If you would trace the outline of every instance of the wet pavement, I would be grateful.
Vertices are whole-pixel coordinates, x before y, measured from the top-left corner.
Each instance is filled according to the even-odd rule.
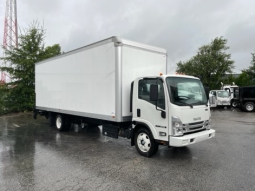
[[[220,108],[212,110],[211,127],[216,130],[216,135],[213,139],[183,148],[169,148],[161,146],[157,154],[151,158],[142,157],[136,152],[135,147],[130,147],[130,140],[122,138],[114,139],[102,136],[99,128],[88,129],[84,132],[68,132],[60,133],[53,128],[49,127],[46,119],[42,117],[36,120],[32,120],[32,114],[23,114],[7,117],[0,117],[0,191],[19,190],[29,191],[54,190],[167,190],[208,190],[251,190],[255,190],[255,113],[240,112],[236,110]]]

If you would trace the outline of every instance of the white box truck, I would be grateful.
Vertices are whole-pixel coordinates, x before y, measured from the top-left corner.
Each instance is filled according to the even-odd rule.
[[[149,157],[156,153],[159,145],[163,145],[177,147],[187,146],[202,141],[207,140],[215,136],[215,130],[210,129],[210,109],[208,105],[208,92],[206,93],[201,81],[197,78],[189,76],[171,75],[165,75],[167,70],[167,53],[165,49],[146,45],[114,37],[109,38],[95,43],[37,63],[35,66],[36,105],[34,113],[35,119],[38,113],[49,119],[50,125],[54,125],[61,131],[69,129],[72,124],[77,124],[81,126],[97,126],[102,125],[102,134],[113,138],[124,137],[131,139],[131,146],[135,145],[137,150],[141,155]]]

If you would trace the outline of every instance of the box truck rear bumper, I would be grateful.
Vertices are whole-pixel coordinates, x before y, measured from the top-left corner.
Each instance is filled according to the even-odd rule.
[[[215,136],[215,130],[211,129],[209,130],[208,130],[192,134],[181,136],[183,137],[174,137],[170,136],[169,139],[169,146],[177,147],[181,147],[186,146],[199,142],[209,139]]]

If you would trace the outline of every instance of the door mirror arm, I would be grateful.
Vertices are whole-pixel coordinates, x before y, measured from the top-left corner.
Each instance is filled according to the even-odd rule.
[[[156,110],[161,111],[161,116],[162,118],[166,118],[166,112],[165,111],[158,108],[157,105],[157,100],[156,103]]]
[[[151,84],[150,87],[150,101],[154,101],[156,102],[155,106],[156,104],[156,110],[161,111],[161,116],[162,118],[166,118],[166,112],[160,109],[159,110],[157,105],[158,97],[158,85],[156,84]]]

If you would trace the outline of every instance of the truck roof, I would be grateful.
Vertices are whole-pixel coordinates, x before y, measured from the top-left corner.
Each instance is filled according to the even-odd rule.
[[[112,37],[114,42],[117,43],[123,43],[121,44],[131,46],[139,48],[153,51],[165,54],[167,53],[166,49],[165,49],[158,47],[153,46],[140,43],[124,39],[122,39],[118,37],[114,36],[115,37]]]
[[[139,49],[143,49],[148,51],[155,52],[166,55],[167,53],[166,49],[160,48],[161,47],[152,46],[136,42],[120,38],[116,36],[115,36],[108,38],[91,44],[75,49],[64,53],[42,61],[35,64],[40,64],[45,62],[49,60],[58,59],[58,58],[68,56],[68,55],[77,53],[84,50],[89,49],[105,44],[112,42],[115,43],[115,46],[129,46],[134,47]]]
[[[160,75],[160,74],[157,76],[141,76],[141,78],[153,78],[164,77],[162,78],[172,77],[187,78],[191,78],[201,80],[198,78],[193,76],[185,75],[178,75],[172,74]]]
[[[255,88],[255,85],[248,85],[250,86],[245,86],[239,87],[240,89],[245,88]]]
[[[198,78],[193,76],[187,75],[179,75],[173,74],[171,75],[162,75],[165,77],[178,77],[187,78],[191,78],[201,80]]]

